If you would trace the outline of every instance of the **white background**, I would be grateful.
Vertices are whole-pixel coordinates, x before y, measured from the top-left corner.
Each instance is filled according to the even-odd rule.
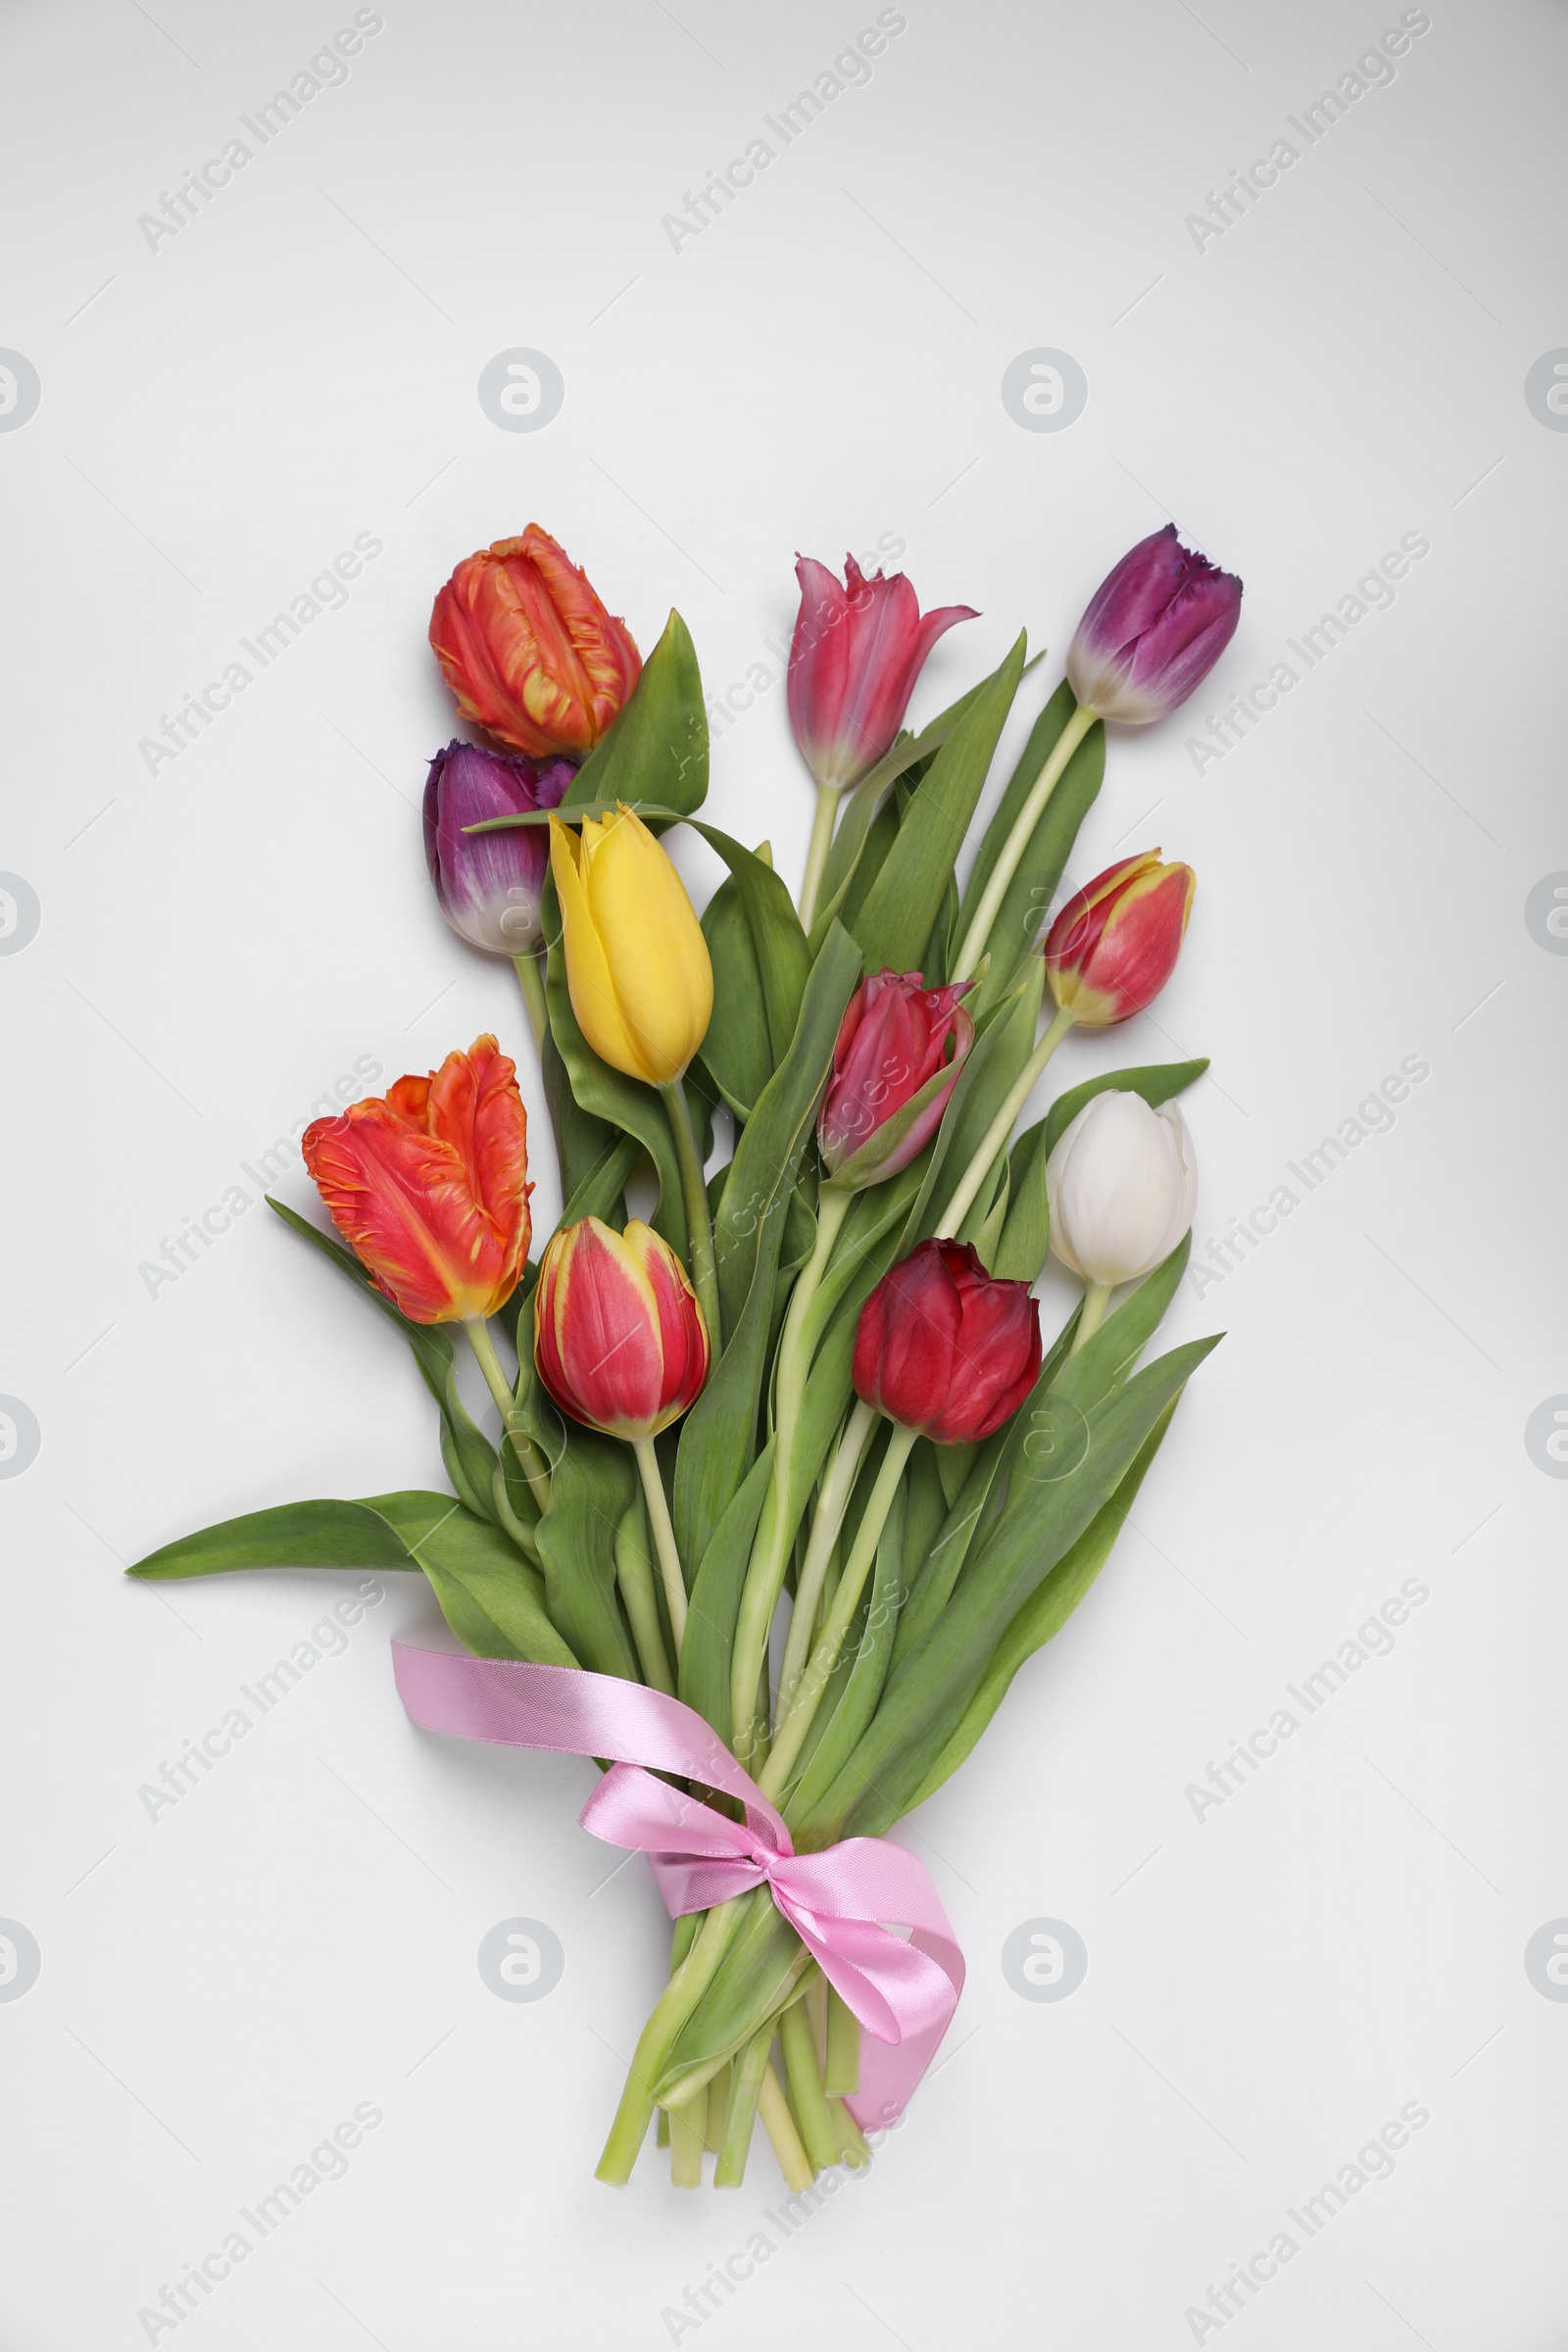
[[[38,895],[37,937],[0,962],[8,1102],[0,1388],[37,1415],[38,1458],[1,1486],[6,1819],[0,1909],[38,1939],[39,1981],[1,2010],[4,2352],[106,2352],[360,2101],[384,2115],[353,2158],[171,2335],[208,2351],[733,2345],[1056,2346],[1551,2352],[1568,2322],[1560,2244],[1565,2006],[1526,1978],[1526,1940],[1568,1909],[1562,1839],[1563,1488],[1526,1453],[1526,1418],[1568,1387],[1562,1314],[1562,960],[1526,929],[1526,896],[1568,863],[1561,801],[1563,495],[1568,444],[1526,407],[1526,371],[1562,344],[1561,8],[1433,0],[1430,31],[1311,149],[1286,125],[1400,16],[1380,1],[1125,0],[1101,8],[914,0],[871,72],[786,148],[763,127],[876,11],[622,0],[576,9],[385,0],[382,30],[194,220],[151,251],[138,221],[353,16],[324,6],[13,0],[4,27],[7,285],[0,336],[39,371],[38,414],[1,441],[8,704],[0,863]],[[590,2174],[667,1941],[652,1886],[573,1828],[591,1768],[416,1736],[393,1694],[386,1644],[429,1615],[408,1579],[194,1790],[151,1821],[137,1790],[318,1620],[343,1580],[284,1573],[149,1590],[120,1566],[187,1528],[278,1498],[442,1483],[432,1408],[395,1339],[258,1206],[155,1297],[140,1272],[353,1065],[422,1069],[492,1024],[524,1067],[549,1221],[546,1130],[512,975],[450,937],[427,892],[416,822],[424,760],[452,726],[423,630],[454,562],[534,517],[560,535],[647,649],[678,604],[716,698],[792,624],[792,558],[901,540],[921,600],[984,609],[940,646],[914,708],[928,715],[1027,627],[1050,650],[1007,741],[1021,740],[1088,593],[1124,547],[1168,520],[1248,583],[1240,632],[1199,708],[1111,751],[1075,872],[1157,841],[1200,874],[1187,954],[1153,1019],[1063,1050],[1054,1076],[1204,1051],[1215,1071],[1187,1101],[1201,1165],[1198,1258],[1408,1055],[1431,1076],[1224,1282],[1179,1299],[1171,1337],[1224,1327],[1103,1578],[957,1779],[910,1825],[972,1966],[946,2062],[861,2182],[783,2242],[766,2147],[738,2194],[679,2197],[650,2156],[618,2196]],[[776,686],[715,732],[710,814],[799,874],[810,801]],[[139,745],[362,531],[384,552],[196,743],[150,774]],[[1430,1598],[1247,1786],[1198,1819],[1187,1791],[1408,1578]],[[554,1927],[566,1971],[545,2001],[498,2001],[475,1968],[480,1937],[514,1914]],[[555,358],[565,406],[540,433],[499,431],[474,392],[484,363],[514,345]],[[1078,1929],[1090,1972],[1066,2001],[1020,2000],[1000,1968],[1008,1932],[1043,1916]],[[1078,359],[1090,399],[1068,430],[1021,430],[999,392],[1008,363],[1042,345]],[[1431,551],[1310,674],[1285,649],[1409,532]],[[1431,2121],[1314,2240],[1286,2219],[1408,2101]],[[675,251],[661,219],[760,132],[780,152],[727,213]],[[1186,739],[1283,658],[1301,679],[1246,740],[1198,773]],[[1281,135],[1303,152],[1250,214],[1199,249],[1186,218]],[[1185,2315],[1283,2228],[1301,2250],[1222,2328]],[[719,2311],[662,2316],[760,2229],[777,2251]]]

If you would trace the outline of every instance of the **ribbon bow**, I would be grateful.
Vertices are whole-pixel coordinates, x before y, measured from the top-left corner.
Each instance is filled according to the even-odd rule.
[[[923,1866],[907,1850],[883,1838],[853,1838],[816,1853],[797,1855],[784,1818],[700,1715],[677,1699],[634,1683],[580,1670],[436,1651],[393,1643],[397,1687],[410,1718],[420,1728],[476,1740],[614,1759],[578,1817],[589,1833],[618,1846],[647,1852],[670,1916],[705,1910],[761,1885],[873,2040],[862,2052],[860,2088],[847,2103],[861,2129],[887,2126],[903,2111],[947,2031],[965,1973],[956,1940]],[[740,1799],[746,1818],[738,1823],[669,1785],[645,1767],[677,1774]],[[907,1939],[892,1932],[889,1921],[910,1931]]]

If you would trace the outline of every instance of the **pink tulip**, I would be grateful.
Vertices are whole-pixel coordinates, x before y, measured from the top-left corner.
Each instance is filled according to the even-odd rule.
[[[846,557],[846,586],[814,559],[797,557],[802,601],[791,651],[788,689],[789,716],[797,744],[819,787],[840,792],[861,780],[893,745],[923,663],[937,640],[955,623],[977,615],[969,607],[946,607],[921,616],[915,591],[905,575],[863,577],[853,557]]]
[[[843,1192],[855,1191],[898,1173],[912,1160],[938,1127],[974,1040],[974,1022],[957,1002],[971,983],[925,991],[920,973],[898,974],[885,969],[863,980],[846,1009],[834,1053],[832,1073],[818,1119],[818,1145],[830,1177]]]
[[[1091,600],[1068,651],[1065,670],[1078,703],[1102,718],[1142,725],[1165,716],[1189,697],[1208,674],[1236,631],[1243,590],[1240,578],[1217,569],[1204,556],[1181,547],[1173,523],[1137,545],[1118,564]]]

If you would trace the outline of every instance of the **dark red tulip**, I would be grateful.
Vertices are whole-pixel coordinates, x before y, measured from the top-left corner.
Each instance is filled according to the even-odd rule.
[[[936,1238],[923,1243],[877,1284],[860,1312],[853,1363],[854,1385],[862,1401],[941,1445],[985,1439],[1017,1409],[1037,1381],[1043,1356],[1038,1311],[1027,1282],[991,1278],[973,1246]]]

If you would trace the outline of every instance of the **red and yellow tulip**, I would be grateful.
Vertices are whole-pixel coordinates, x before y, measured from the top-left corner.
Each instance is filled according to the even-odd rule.
[[[429,639],[462,714],[507,748],[537,758],[564,753],[580,759],[599,741],[628,698],[641,672],[640,655],[623,621],[609,612],[585,575],[547,532],[530,523],[520,537],[500,541],[461,563],[434,602]]]
[[[429,1077],[403,1076],[384,1097],[361,1100],[340,1115],[312,1122],[302,1140],[303,1156],[338,1230],[384,1293],[410,1320],[422,1324],[474,1320],[498,1311],[514,1290],[526,1260],[531,1234],[525,1114],[512,1061],[500,1053],[495,1036],[484,1035],[466,1052],[454,1052]]]
[[[650,1439],[684,1413],[700,1394],[708,1375],[710,1344],[702,1309],[675,1250],[645,1223],[633,1219],[619,1235],[594,1216],[559,1229],[544,1251],[535,1298],[535,1361],[541,1380],[561,1408],[579,1422],[633,1443]]]
[[[1086,1027],[1110,1026],[1126,1019],[1150,1004],[1168,981],[1179,956],[1196,892],[1196,873],[1184,863],[1162,863],[1157,848],[1104,870],[1067,902],[1050,928],[1043,950],[1047,978],[1058,1008]]]

